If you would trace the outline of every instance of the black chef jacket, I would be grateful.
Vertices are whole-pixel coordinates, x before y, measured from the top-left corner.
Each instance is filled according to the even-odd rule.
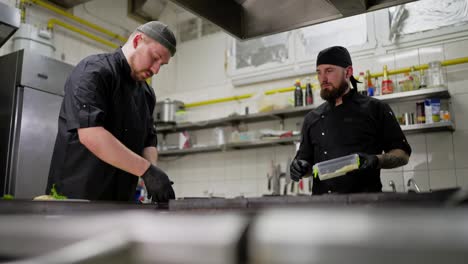
[[[51,186],[55,184],[57,191],[69,198],[75,198],[99,200],[130,201],[134,194],[138,178],[112,166],[100,160],[79,142],[77,129],[82,128],[102,126],[133,152],[141,155],[145,147],[158,145],[152,117],[156,99],[152,88],[144,81],[135,81],[130,75],[131,69],[120,48],[113,53],[93,55],[82,60],[74,69],[65,84],[65,94],[58,119],[58,131],[50,168],[46,193],[50,193]]]
[[[380,154],[395,149],[402,149],[410,156],[411,149],[390,107],[386,104],[374,98],[359,94],[352,88],[349,93],[343,96],[343,103],[337,106],[326,102],[307,114],[304,120],[301,143],[296,158],[305,160],[312,164],[359,152],[370,154]],[[380,192],[382,188],[380,177],[380,170],[374,170],[366,175],[355,173],[322,181],[318,177],[313,179],[313,194],[320,194],[333,192],[342,193],[371,192]]]

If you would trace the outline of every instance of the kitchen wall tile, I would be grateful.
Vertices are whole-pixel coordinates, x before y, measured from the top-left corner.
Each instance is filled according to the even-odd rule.
[[[455,170],[451,169],[453,170],[430,170],[429,173],[429,177],[430,189],[433,190],[456,187],[457,185],[457,178],[455,174]]]
[[[256,155],[257,154],[255,149],[249,149],[247,150],[241,150],[241,176],[240,178],[244,180],[247,179],[247,180],[251,180],[255,179],[256,175],[256,170],[257,166]]]
[[[403,174],[404,183],[405,192],[406,192],[411,189],[411,190],[415,190],[415,189],[412,183],[410,187],[407,186],[407,184],[409,179],[413,178],[420,189],[421,192],[426,192],[430,190],[429,177],[429,172],[427,171],[405,171]]]
[[[209,197],[226,197],[226,188],[225,181],[223,180],[211,180],[210,182],[209,180],[209,185],[206,194]]]
[[[291,160],[294,158],[295,154],[295,146],[293,145],[287,145],[283,146],[277,146],[275,147],[276,159],[276,163],[281,165],[281,170],[284,172],[287,166],[287,162],[290,158]]]
[[[459,58],[462,57],[468,57],[468,51],[466,47],[468,47],[468,40],[463,40],[459,41],[447,43],[443,44],[445,58],[446,60]]]
[[[382,191],[387,192],[392,192],[392,188],[390,185],[390,181],[393,181],[395,185],[397,193],[398,192],[405,192],[406,190],[404,186],[403,175],[403,173],[397,173],[381,172],[381,175]]]
[[[258,191],[257,180],[255,179],[251,179],[247,180],[242,180],[241,182],[239,195],[246,197],[258,197],[259,195]]]
[[[173,186],[174,191],[177,199],[178,198],[186,197],[185,192],[184,194],[184,189],[186,184],[182,183],[175,183]]]
[[[210,172],[211,174],[210,165],[211,160],[210,158],[214,154],[210,153],[203,153],[194,156],[195,158],[195,163],[193,168],[197,176],[197,181],[206,181],[210,180]]]
[[[441,61],[445,60],[444,51],[444,47],[441,45],[434,45],[436,46],[424,47],[419,48],[419,52],[420,62],[422,64],[426,64],[432,61]]]
[[[364,72],[365,74],[368,69],[371,73],[379,72],[382,71],[382,67],[378,66],[376,66],[375,59],[373,58],[362,58],[354,59],[354,57],[352,61],[353,63],[353,69],[354,73],[352,73],[356,76],[358,76],[360,72]]]
[[[408,164],[403,167],[403,171],[422,170],[427,170],[428,168],[427,148],[426,143],[426,138],[424,134],[414,134],[412,135],[407,135],[407,140],[411,147],[412,151]]]
[[[454,157],[455,155],[455,168],[458,169],[463,169],[468,168],[468,130],[457,130],[453,132]]]
[[[407,49],[407,50],[395,52],[395,67],[398,68],[410,67],[412,66],[419,65],[419,53],[418,49]]]
[[[455,161],[453,149],[453,145],[452,136],[451,132],[439,132],[435,133],[430,133],[426,134],[427,143],[428,159],[429,170],[442,169],[454,169],[455,165]]]
[[[226,152],[215,152],[217,153],[213,153],[213,155],[210,160],[209,164],[210,170],[210,181],[224,181],[225,179],[225,164],[226,160],[225,158]]]
[[[266,177],[263,179],[257,179],[257,195],[260,196],[267,194],[271,194],[271,190],[268,190],[268,182]]]
[[[456,169],[455,172],[457,179],[457,186],[458,186],[466,190],[468,190],[468,169]]]
[[[242,151],[230,151],[225,153],[225,179],[228,180],[240,180],[241,176],[242,159],[241,158]]]
[[[182,189],[183,196],[186,197],[204,197],[204,191],[207,189],[208,185],[206,182],[193,182],[193,183],[181,185]]]
[[[465,117],[465,113],[468,113],[468,94],[459,94],[457,95],[452,97],[451,99],[453,112],[452,114],[454,119],[455,119],[456,129],[459,130],[468,130],[468,118]],[[466,85],[465,88],[466,90]]]
[[[468,64],[462,64],[458,65],[450,66],[446,67],[447,73],[447,77],[448,87],[450,94],[451,94],[453,98],[455,95],[468,93],[468,89],[466,89],[466,84],[468,81]]]
[[[376,68],[376,72],[382,72],[383,70],[383,66],[386,65],[387,65],[388,70],[391,70],[396,68],[395,59],[395,54],[392,53],[390,54],[375,56],[374,59],[374,64]]]
[[[226,196],[227,198],[231,198],[238,197],[240,194],[241,186],[241,182],[240,180],[236,181],[232,181],[228,180],[225,182],[226,190]]]
[[[403,167],[396,167],[398,168],[388,169],[384,169],[381,171],[384,171],[390,173],[403,173]]]
[[[264,148],[260,148],[256,149],[257,170],[256,173],[258,174],[256,175],[265,174],[269,171],[270,165],[272,160],[275,161],[276,159],[276,154],[274,150],[274,147],[268,147]]]

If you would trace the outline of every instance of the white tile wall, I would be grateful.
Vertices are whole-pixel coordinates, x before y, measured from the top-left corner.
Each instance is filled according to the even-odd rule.
[[[464,189],[468,189],[468,169],[456,169],[455,172],[457,180],[457,186],[459,186],[463,188]]]
[[[429,172],[429,176],[430,188],[433,190],[448,188],[456,187],[457,185],[457,179],[454,168],[449,170],[430,170]]]
[[[453,134],[454,145],[455,167],[457,169],[464,169],[468,168],[468,130],[456,130]]]
[[[453,145],[452,134],[449,132],[441,132],[437,133],[431,133],[426,135],[427,146],[428,156],[428,164],[430,170],[439,169],[450,169],[454,168],[455,164],[455,159],[453,151]]]
[[[414,185],[413,187],[412,183],[410,187],[407,186],[409,179],[413,179],[417,182],[416,183],[422,192],[431,190],[430,189],[429,179],[428,175],[428,171],[405,171],[403,174],[404,185],[405,191],[411,190],[415,190]]]
[[[398,173],[393,172],[389,172],[386,170],[382,170],[381,173],[382,190],[387,192],[391,192],[392,191],[392,187],[390,185],[390,181],[392,181],[395,183],[396,191],[399,192],[403,192],[406,190],[404,181],[403,174],[402,172]]]

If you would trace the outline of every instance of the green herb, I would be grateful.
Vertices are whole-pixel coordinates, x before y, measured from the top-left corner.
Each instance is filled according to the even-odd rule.
[[[67,197],[63,195],[58,194],[58,193],[55,188],[55,184],[53,184],[51,190],[51,194],[55,200],[56,199],[60,200],[63,199],[67,199]]]
[[[5,194],[1,199],[6,200],[13,200],[14,198],[14,196],[9,194]]]

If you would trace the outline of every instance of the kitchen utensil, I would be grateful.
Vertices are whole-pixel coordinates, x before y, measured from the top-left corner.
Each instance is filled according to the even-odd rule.
[[[184,109],[184,104],[183,102],[167,98],[163,101],[159,102],[156,103],[155,112],[155,119],[156,123],[176,123],[176,112]]]

